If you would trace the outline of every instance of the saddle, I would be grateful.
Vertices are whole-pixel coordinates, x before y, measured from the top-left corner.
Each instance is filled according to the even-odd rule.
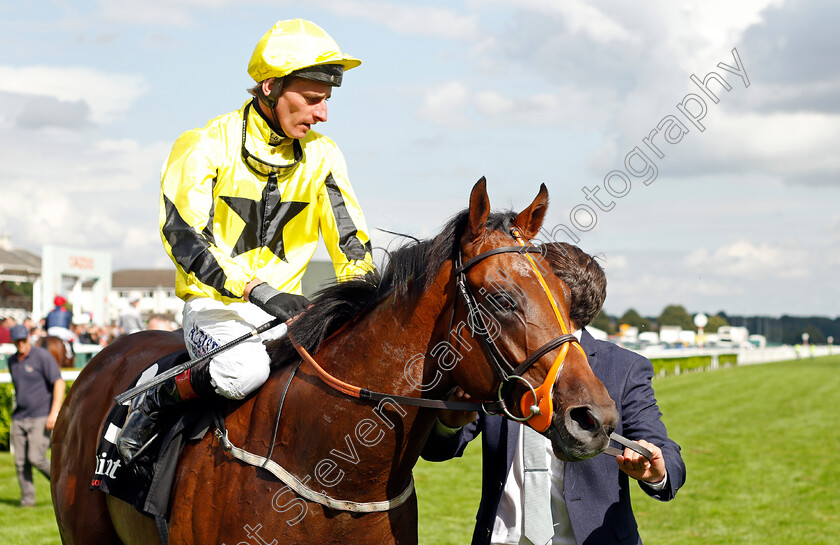
[[[98,490],[127,502],[142,513],[160,519],[169,520],[170,495],[179,457],[187,441],[201,440],[213,424],[223,418],[216,405],[199,401],[184,404],[166,415],[167,420],[162,423],[160,433],[131,465],[127,466],[117,450],[116,440],[128,413],[129,405],[115,405],[104,422],[97,449],[96,466],[90,486],[90,490]],[[187,351],[183,350],[162,357],[143,371],[132,383],[132,388],[190,359]]]

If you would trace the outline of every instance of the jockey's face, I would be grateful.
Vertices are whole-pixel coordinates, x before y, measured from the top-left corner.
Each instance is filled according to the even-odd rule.
[[[332,87],[327,84],[303,78],[296,77],[287,83],[279,97],[275,110],[276,117],[284,133],[291,138],[300,139],[304,137],[314,123],[327,121],[327,106],[326,102],[331,96]]]

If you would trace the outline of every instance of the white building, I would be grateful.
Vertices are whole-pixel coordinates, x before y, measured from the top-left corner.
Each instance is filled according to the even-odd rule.
[[[39,280],[41,273],[41,261],[40,257],[26,250],[12,248],[9,237],[5,235],[0,235],[0,317],[12,317],[20,324],[29,313],[27,309],[31,309],[31,301],[25,296],[21,295],[19,288],[21,284],[35,284]]]
[[[175,293],[175,267],[160,269],[127,269],[111,272],[110,254],[101,252],[45,245],[43,258],[26,250],[12,248],[8,237],[0,234],[0,317],[10,316],[20,323],[26,317],[41,320],[52,308],[55,295],[64,296],[77,324],[91,323],[101,325],[115,325],[119,316],[134,298],[139,300],[138,309],[146,321],[151,315],[161,315],[180,324],[183,302]],[[325,285],[336,280],[332,264],[327,261],[311,261],[302,280],[303,294],[310,298]],[[31,284],[31,297],[20,294],[28,289],[27,284]]]
[[[680,326],[662,325],[659,329],[660,342],[672,346],[678,346],[681,342],[681,334],[683,330]]]
[[[183,306],[183,301],[175,295],[175,268],[169,269],[131,269],[116,271],[112,274],[112,287],[109,299],[110,307],[110,320],[116,322],[120,314],[129,307],[130,301],[134,299],[139,299],[138,310],[145,319],[154,314],[164,315],[180,323]]]
[[[746,327],[726,326],[719,327],[717,332],[719,336],[719,346],[738,348],[749,343],[749,331]]]

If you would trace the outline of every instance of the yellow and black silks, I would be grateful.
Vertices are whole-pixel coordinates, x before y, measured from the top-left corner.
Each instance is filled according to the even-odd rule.
[[[280,291],[300,294],[303,274],[317,247],[320,232],[333,263],[338,281],[345,280],[373,270],[370,239],[363,215],[348,179],[343,155],[332,140],[312,130],[302,139],[295,140],[275,134],[250,100],[240,109],[213,119],[204,128],[187,131],[178,138],[161,173],[160,231],[164,247],[177,267],[176,294],[183,299],[204,295],[225,302],[241,301],[245,285],[258,277]]]

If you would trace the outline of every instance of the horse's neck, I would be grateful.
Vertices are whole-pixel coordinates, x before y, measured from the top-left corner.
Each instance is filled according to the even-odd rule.
[[[274,442],[272,459],[302,480],[311,479],[310,487],[327,489],[333,497],[358,501],[377,501],[395,496],[405,489],[426,437],[434,423],[436,412],[391,400],[375,403],[362,401],[339,392],[324,383],[308,363],[303,363],[290,381],[291,365],[277,370],[254,398],[236,408],[226,419],[234,444],[243,444],[254,452],[266,453]],[[438,371],[427,352],[443,337],[454,292],[448,281],[450,268],[445,268],[432,287],[412,307],[392,297],[364,316],[347,325],[321,344],[313,356],[317,363],[337,379],[365,389],[398,396],[440,398],[449,386],[442,380],[435,390],[425,392],[417,387]],[[274,420],[280,399],[285,399],[277,429],[274,434]]]
[[[444,340],[445,323],[448,319],[447,310],[451,308],[450,298],[440,289],[426,294],[410,309],[405,308],[406,303],[391,298],[359,320],[325,341],[318,350],[316,359],[331,373],[342,380],[369,390],[410,397],[431,397],[448,389],[446,384],[438,384],[432,392],[422,386],[437,372],[435,362],[427,354],[436,344]]]
[[[432,390],[426,392],[422,386],[437,374],[436,363],[427,354],[432,347],[442,340],[445,327],[454,292],[447,293],[448,268],[441,272],[431,288],[410,308],[406,308],[407,304],[392,297],[363,317],[325,341],[314,356],[327,372],[347,383],[373,391],[397,396],[439,398],[451,387],[447,378],[438,381]],[[358,422],[375,423],[384,433],[382,444],[366,453],[372,464],[378,464],[381,471],[388,474],[388,481],[407,479],[418,458],[424,442],[436,418],[435,411],[413,407],[397,400],[365,404],[348,397],[343,400],[343,412],[354,414],[347,422],[354,422],[355,429],[349,428],[350,435],[359,434]],[[365,437],[374,437],[374,432],[369,430]]]

